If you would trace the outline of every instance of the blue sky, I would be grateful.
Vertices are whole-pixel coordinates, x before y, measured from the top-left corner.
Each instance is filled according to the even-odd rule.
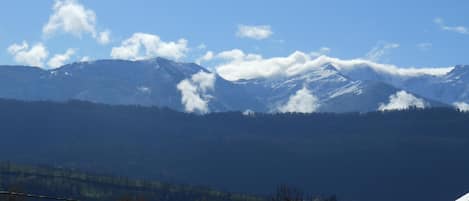
[[[285,57],[296,51],[309,52],[318,51],[322,47],[326,54],[332,57],[344,59],[364,58],[373,59],[377,62],[393,64],[404,67],[439,67],[461,64],[469,64],[469,12],[469,1],[377,1],[369,0],[347,1],[315,1],[311,0],[265,1],[242,0],[234,1],[210,1],[206,0],[192,1],[173,0],[169,1],[130,0],[112,1],[71,0],[57,1],[44,1],[17,0],[2,2],[0,17],[0,64],[18,64],[14,57],[20,50],[14,53],[8,50],[13,44],[22,45],[24,40],[30,48],[40,42],[49,54],[43,60],[44,66],[55,54],[64,54],[69,49],[73,49],[68,58],[62,61],[66,63],[79,60],[86,56],[93,59],[111,58],[112,49],[123,45],[122,41],[131,38],[135,32],[158,36],[165,44],[178,43],[179,39],[185,39],[183,55],[175,58],[184,61],[194,61],[210,50],[215,54],[232,49],[239,49],[244,52],[260,55],[264,58],[277,57]],[[48,33],[44,33],[44,28],[54,14],[53,6],[59,2],[81,6],[87,11],[93,12],[96,18],[92,28],[95,34],[81,30],[81,34],[72,33],[80,30],[65,31],[59,27]],[[241,37],[239,33],[240,24],[250,27],[269,28],[271,33],[261,39],[253,37]],[[110,31],[110,41],[102,45],[97,41],[100,32]],[[378,56],[370,58],[371,50]],[[205,44],[206,48],[200,48],[200,44]],[[158,50],[152,55],[159,55]]]

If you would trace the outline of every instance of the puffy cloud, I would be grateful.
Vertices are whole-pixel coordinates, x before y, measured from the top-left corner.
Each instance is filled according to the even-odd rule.
[[[238,25],[238,30],[236,34],[238,37],[243,38],[248,38],[252,39],[259,40],[265,39],[270,37],[273,33],[270,26],[266,25],[255,26],[243,25]]]
[[[289,98],[288,102],[284,105],[279,107],[278,110],[283,113],[293,112],[300,113],[311,113],[316,111],[319,107],[318,98],[313,95],[306,87],[303,87],[303,88],[299,90],[293,95]]]
[[[417,47],[422,51],[427,51],[431,49],[433,45],[432,43],[421,43],[417,44]]]
[[[185,108],[185,111],[190,113],[194,112],[198,112],[203,114],[209,112],[208,103],[210,100],[211,96],[205,93],[209,90],[214,90],[214,86],[216,78],[214,74],[201,71],[191,76],[193,77],[189,79],[185,79],[178,83],[177,88],[181,93],[182,97],[181,101]]]
[[[435,18],[434,21],[434,23],[438,25],[442,30],[449,31],[461,34],[469,34],[469,28],[464,26],[450,26],[446,25],[443,19],[441,18]]]
[[[406,92],[407,91],[400,91],[391,95],[389,98],[389,103],[386,104],[382,103],[379,106],[378,110],[382,111],[395,110],[403,110],[408,109],[412,107],[419,108],[424,108],[428,105],[427,104],[424,100],[418,98],[411,94]]]
[[[400,45],[396,43],[378,42],[378,44],[374,47],[367,53],[365,58],[368,60],[373,61],[379,61],[385,56],[393,49],[399,48]]]
[[[193,84],[197,85],[200,90],[205,93],[208,90],[213,90],[216,79],[215,74],[203,72],[204,71],[200,71],[200,72],[193,75],[192,75],[191,79]]]
[[[262,55],[254,54],[247,54],[238,49],[234,49],[216,54],[215,58],[223,60],[213,68],[224,78],[228,80],[250,79],[259,78],[265,78],[275,76],[292,76],[297,75],[322,66],[326,64],[332,64],[339,70],[344,72],[353,70],[359,68],[368,67],[378,72],[398,76],[443,75],[451,71],[454,67],[434,68],[416,68],[412,67],[406,68],[401,68],[393,65],[377,63],[366,59],[359,59],[343,60],[326,56],[315,57],[309,54],[300,51],[296,51],[285,57],[281,57],[263,58]]]
[[[25,41],[24,40],[22,44],[13,44],[7,49],[10,54],[14,56],[14,60],[18,63],[31,66],[42,67],[44,66],[44,61],[48,56],[48,52],[46,47],[41,43],[36,44],[30,48],[29,49],[29,44]]]
[[[103,44],[101,45],[105,45],[107,44],[111,41],[110,36],[111,32],[108,30],[101,32],[98,34],[97,39],[98,43]]]
[[[86,8],[75,0],[56,0],[53,8],[53,12],[48,21],[43,28],[43,34],[48,35],[53,34],[58,31],[62,31],[76,36],[80,36],[84,33],[88,33],[95,37],[97,31],[95,30],[96,22],[96,15],[94,11]]]
[[[63,54],[55,54],[47,63],[49,67],[53,69],[56,68],[63,66],[69,59],[70,61],[71,55],[72,57],[75,53],[75,50],[73,49],[67,49],[67,51]]]
[[[188,45],[188,41],[184,39],[180,39],[174,43],[173,41],[169,42],[162,41],[159,36],[145,33],[134,33],[131,37],[123,41],[120,46],[112,48],[111,55],[112,58],[121,59],[134,60],[147,59],[152,57],[159,56],[177,60],[181,58],[186,56],[186,52],[190,49],[186,46]]]
[[[327,47],[321,47],[319,50],[311,52],[310,55],[314,57],[320,57],[318,56],[326,55],[331,52],[331,48]]]
[[[203,56],[197,59],[195,63],[200,65],[203,62],[209,61],[213,59],[214,57],[214,53],[211,51],[207,51]]]
[[[50,16],[48,21],[43,27],[42,31],[45,36],[50,36],[58,32],[61,32],[71,34],[77,37],[82,37],[83,34],[90,34],[98,43],[102,44],[106,44],[110,42],[110,31],[107,30],[102,32],[97,33],[96,26],[97,17],[94,11],[85,7],[76,0],[56,0],[53,6],[53,12]]]
[[[25,41],[23,41],[22,44],[16,44],[16,43],[11,45],[11,46],[7,47],[9,48],[7,49],[10,54],[14,54],[21,51],[28,49],[29,47],[28,43]]]
[[[197,87],[193,85],[188,79],[182,81],[177,85],[177,89],[181,91],[182,96],[182,100],[181,100],[185,107],[185,111],[188,112],[194,112],[198,111],[201,113],[207,113],[208,111],[208,101],[205,100],[198,94]]]
[[[464,112],[469,112],[469,104],[464,102],[457,102],[453,104],[459,111]]]
[[[232,50],[220,52],[217,56],[217,58],[239,62],[245,61],[258,60],[262,59],[262,56],[257,54],[245,54],[242,50],[238,49],[234,49]]]

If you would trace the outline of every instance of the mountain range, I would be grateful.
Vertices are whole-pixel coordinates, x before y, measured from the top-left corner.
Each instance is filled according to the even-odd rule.
[[[66,101],[72,99],[117,105],[138,105],[166,107],[180,111],[201,113],[231,111],[264,112],[298,112],[302,113],[319,112],[364,112],[382,110],[405,109],[411,107],[421,108],[428,107],[451,107],[457,103],[463,110],[469,100],[469,66],[458,65],[443,75],[420,74],[408,76],[390,73],[367,65],[344,69],[333,63],[328,63],[296,75],[229,81],[197,64],[172,61],[164,58],[155,58],[137,61],[115,60],[101,60],[68,64],[56,69],[48,70],[27,66],[0,66],[0,98],[27,100]]]

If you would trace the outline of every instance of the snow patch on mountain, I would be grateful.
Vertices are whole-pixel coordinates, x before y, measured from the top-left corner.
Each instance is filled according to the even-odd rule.
[[[332,95],[330,95],[330,98],[333,98],[347,94],[352,94],[359,95],[363,93],[363,91],[360,86],[360,82],[353,82],[351,83],[346,85],[334,91]]]

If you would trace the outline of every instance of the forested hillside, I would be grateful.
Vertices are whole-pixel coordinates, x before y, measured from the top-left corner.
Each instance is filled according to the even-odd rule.
[[[112,106],[73,101],[67,103],[25,102],[0,100],[0,159],[31,164],[46,164],[100,173],[119,175],[150,180],[156,179],[167,182],[205,185],[226,191],[268,194],[279,184],[292,184],[312,194],[338,195],[341,200],[398,200],[403,201],[426,200],[430,201],[451,200],[469,190],[469,161],[467,157],[469,153],[469,114],[445,108],[389,112],[334,114],[260,114],[244,115],[238,112],[228,113],[217,113],[201,116],[176,112],[166,109],[131,106]]]
[[[47,196],[49,199],[43,200],[60,199],[64,199],[88,201],[129,201],[134,200],[143,201],[148,200],[171,201],[194,201],[198,200],[223,201],[264,201],[272,199],[278,199],[278,201],[286,201],[286,198],[296,199],[301,198],[302,201],[312,198],[311,201],[336,201],[333,195],[325,198],[315,196],[309,197],[298,190],[287,186],[280,185],[276,193],[269,196],[259,196],[244,194],[223,192],[208,188],[186,185],[180,185],[164,183],[157,181],[141,180],[105,175],[100,175],[82,172],[74,170],[61,168],[53,168],[46,166],[39,166],[21,165],[8,162],[0,162],[0,191],[22,194],[27,194],[33,197]],[[0,200],[11,200],[7,198],[16,198],[13,200],[24,200],[25,196],[12,196],[1,194]],[[38,198],[34,198],[30,200],[38,200]]]

